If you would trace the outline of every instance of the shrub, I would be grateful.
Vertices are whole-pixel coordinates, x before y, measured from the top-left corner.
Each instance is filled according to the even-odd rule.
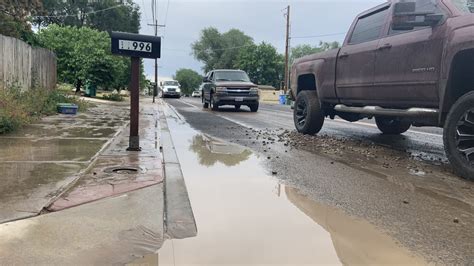
[[[26,123],[30,122],[30,117],[23,105],[17,103],[21,100],[21,91],[17,88],[8,89],[0,90],[0,134],[2,134],[13,131],[17,129]]]
[[[51,91],[37,88],[21,92],[23,91],[16,87],[9,88],[0,90],[0,134],[2,134],[14,131],[21,127],[30,123],[45,115],[51,115],[57,113],[57,103],[71,103],[79,105],[79,111],[85,111],[90,105],[76,97],[66,95],[62,92],[55,90]]]
[[[63,94],[68,95],[75,95],[75,88],[70,84],[65,83],[61,83],[57,85],[57,90]]]
[[[111,94],[104,94],[102,97],[102,99],[110,101],[115,101],[119,102],[124,101],[124,97],[121,95],[117,93],[113,93]]]

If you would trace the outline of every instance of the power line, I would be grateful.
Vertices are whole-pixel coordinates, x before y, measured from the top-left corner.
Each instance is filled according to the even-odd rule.
[[[94,14],[98,13],[103,12],[114,9],[124,6],[124,4],[121,4],[111,7],[100,10],[93,11],[85,13],[82,15],[87,15]],[[73,17],[77,17],[77,14],[73,14],[75,15],[66,15],[48,16],[31,16],[34,18],[56,18]]]
[[[251,47],[255,45],[256,44],[248,44],[250,45],[245,45],[232,47],[224,48],[214,49],[210,49],[213,53],[215,51],[224,51],[238,49],[247,47]],[[184,52],[188,53],[189,51],[190,50],[179,49],[161,48],[164,50],[178,52]],[[210,50],[208,49],[203,49],[198,52],[204,52],[202,51]]]
[[[347,33],[345,32],[341,33],[334,33],[318,35],[302,36],[292,36],[289,38],[294,39],[298,39],[313,38],[317,38],[324,37],[335,36],[344,35]]]
[[[222,51],[238,49],[242,48],[255,46],[255,44],[250,44],[246,45],[232,47],[224,48],[215,49],[211,49],[211,51]],[[163,50],[179,52],[184,52],[188,53],[189,51],[190,50],[178,49],[166,48],[162,48]],[[209,49],[202,49],[204,50],[199,50],[201,51],[205,51]]]
[[[162,50],[172,51],[183,52],[190,52],[188,50],[180,49],[165,48],[162,48]]]
[[[152,18],[153,22],[155,22],[155,10],[156,12],[155,7],[155,0],[152,0],[151,2]]]
[[[213,49],[213,51],[220,51],[231,50],[243,48],[247,47],[251,47],[255,45],[256,44],[250,44],[246,45],[232,47],[224,48],[217,49]]]
[[[164,25],[166,26],[167,24],[168,15],[169,11],[170,4],[170,0],[168,0],[167,3],[167,7],[165,15]],[[163,37],[165,37],[166,33],[166,27],[164,28]]]
[[[142,0],[143,9],[145,9],[143,11],[146,21],[148,21],[148,17],[146,13],[147,13],[145,7],[145,2],[146,1]]]
[[[159,27],[163,27],[165,25],[159,25],[158,23],[157,4],[157,0],[152,0],[152,6],[153,20],[153,24],[148,24],[148,26],[153,26],[155,30],[155,36],[158,36],[158,29]],[[155,63],[155,68],[154,72],[155,80],[155,84],[153,98],[153,103],[155,103],[155,98],[157,94],[158,90],[158,67],[159,69],[158,63],[158,59],[156,58],[154,59]]]
[[[170,5],[170,0],[168,0],[167,3],[167,7],[165,15],[165,24],[164,22],[165,26],[168,18],[169,9]]]

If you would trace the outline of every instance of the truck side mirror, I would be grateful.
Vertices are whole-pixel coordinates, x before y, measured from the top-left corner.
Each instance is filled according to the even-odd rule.
[[[442,14],[436,14],[432,12],[416,12],[416,2],[399,2],[394,5],[394,10],[392,22],[392,30],[412,30],[416,27],[428,27],[426,26],[434,27],[443,19],[444,15]]]
[[[395,30],[412,30],[416,27],[413,24],[414,21],[416,21],[416,16],[414,15],[416,11],[416,2],[399,2],[394,4],[394,10],[392,22],[392,29]]]
[[[394,4],[394,15],[397,16],[403,15],[407,13],[414,13],[416,10],[416,2],[399,2]]]
[[[208,78],[209,77],[203,77],[203,83],[207,83],[210,82]]]

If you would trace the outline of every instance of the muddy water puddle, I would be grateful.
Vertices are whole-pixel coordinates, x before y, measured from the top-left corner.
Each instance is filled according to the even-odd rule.
[[[261,158],[251,150],[200,134],[173,116],[168,121],[185,179],[198,230],[198,237],[180,240],[168,240],[158,255],[160,265],[275,265],[352,264],[424,264],[423,260],[399,245],[394,240],[365,221],[350,217],[338,210],[313,201],[293,188],[282,185],[262,167]]]
[[[75,162],[88,161],[106,142],[106,140],[84,139],[14,139],[0,138],[0,147],[3,147],[0,151],[0,161],[65,161],[77,161]]]
[[[26,129],[21,132],[14,137],[19,138],[109,138],[113,136],[118,129],[115,127],[96,127],[82,126],[68,127],[49,125],[33,125]]]

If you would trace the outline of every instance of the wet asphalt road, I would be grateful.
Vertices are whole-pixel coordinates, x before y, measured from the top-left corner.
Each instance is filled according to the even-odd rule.
[[[448,264],[470,264],[474,259],[474,233],[472,229],[474,222],[474,191],[472,183],[462,180],[450,173],[443,150],[441,130],[433,128],[413,129],[402,136],[396,137],[382,136],[372,122],[348,123],[339,120],[326,122],[323,132],[318,136],[307,138],[294,133],[291,110],[284,106],[263,104],[258,113],[250,113],[244,108],[239,113],[230,108],[215,112],[202,109],[199,100],[189,98],[180,100],[166,100],[188,124],[197,130],[205,134],[247,147],[267,161],[264,166],[268,174],[273,174],[284,184],[295,188],[314,202],[335,208],[351,216],[368,222],[394,238],[398,244],[419,255],[429,262]]]
[[[399,150],[407,151],[420,156],[425,159],[447,161],[444,151],[442,136],[442,129],[438,128],[413,128],[403,136],[406,138],[401,141],[394,141],[393,137],[389,137],[381,135],[375,124],[374,120],[365,120],[354,123],[347,122],[339,118],[335,120],[327,119],[320,135],[326,134],[337,137],[347,137],[368,142],[373,142],[377,144]],[[293,113],[289,106],[262,103],[258,113],[252,113],[246,107],[242,107],[242,111],[237,112],[230,106],[224,106],[217,115],[222,116],[235,122],[252,128],[263,129],[281,129],[294,130],[293,117]],[[199,99],[193,98],[181,99],[181,103],[201,109],[202,105]],[[173,104],[173,99],[168,101]]]

